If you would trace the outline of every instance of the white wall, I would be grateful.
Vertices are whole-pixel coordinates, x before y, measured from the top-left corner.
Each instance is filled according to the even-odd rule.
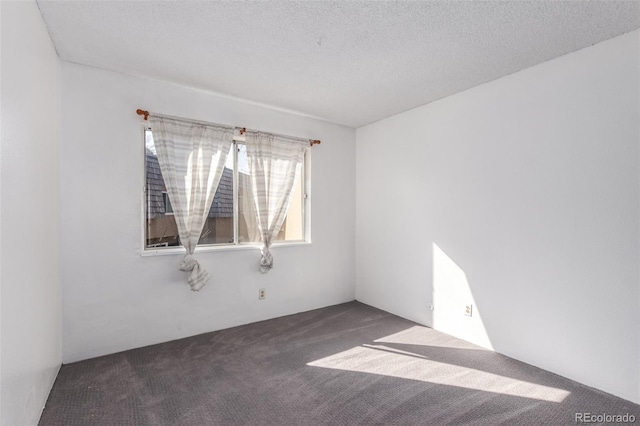
[[[505,354],[636,402],[640,402],[639,369],[640,350],[639,283],[639,71],[639,34],[638,30],[359,129],[357,133],[356,298],[369,304],[462,337]],[[464,317],[464,305],[474,303],[473,317]],[[433,314],[428,308],[435,301]]]
[[[0,2],[2,42],[1,105],[1,159],[0,163],[1,223],[1,308],[0,425],[33,425],[37,423],[61,362],[61,315],[58,258],[58,208],[59,184],[58,177],[60,76],[59,61],[35,2],[4,2]]]
[[[171,84],[64,63],[62,69],[61,211],[61,279],[63,287],[63,361],[69,362],[348,301],[354,300],[355,204],[355,130]],[[135,114],[137,108],[173,115],[323,140],[312,149],[312,245],[273,248],[275,268],[265,276],[258,271],[259,251],[255,249],[201,253],[197,257],[214,278],[199,292],[191,292],[184,273],[177,270],[181,255],[141,257],[141,205],[143,150],[140,117]],[[267,300],[258,301],[259,288],[266,288]]]

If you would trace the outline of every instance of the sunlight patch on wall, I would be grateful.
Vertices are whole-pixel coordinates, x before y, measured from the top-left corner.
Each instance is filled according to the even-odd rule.
[[[340,353],[308,363],[308,366],[379,375],[403,379],[419,381],[433,385],[445,385],[486,392],[558,403],[562,402],[570,393],[565,390],[528,382],[466,367],[429,360],[425,356],[381,346],[369,345],[365,347],[358,346]]]
[[[433,243],[433,328],[437,330],[465,340],[489,349],[493,349],[489,336],[482,320],[481,309],[475,302],[466,274],[437,244]],[[465,314],[465,306],[471,306],[471,317]]]

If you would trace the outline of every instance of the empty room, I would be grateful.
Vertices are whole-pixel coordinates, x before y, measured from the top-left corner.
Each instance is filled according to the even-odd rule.
[[[513,425],[640,424],[640,1],[104,1],[0,0],[0,426],[180,425]]]

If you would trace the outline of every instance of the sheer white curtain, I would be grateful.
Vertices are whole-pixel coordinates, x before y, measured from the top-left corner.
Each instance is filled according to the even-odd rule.
[[[203,287],[210,277],[209,273],[200,265],[193,255],[198,242],[214,196],[220,180],[233,139],[234,128],[179,120],[163,116],[150,115],[149,119],[160,166],[175,218],[181,243],[187,251],[179,269],[189,273],[188,282],[194,292]]]
[[[250,175],[246,175],[242,173],[238,173],[238,188],[241,188],[241,192],[239,192],[239,212],[242,216],[242,220],[244,224],[244,228],[241,228],[242,236],[249,242],[256,242],[261,240],[261,234],[258,228],[254,200],[252,194]]]
[[[267,133],[247,131],[246,135],[247,157],[251,183],[251,188],[257,226],[262,240],[260,271],[266,273],[273,268],[273,259],[270,249],[273,241],[278,234],[284,222],[293,194],[293,189],[300,174],[305,151],[309,146],[309,140],[284,137]]]

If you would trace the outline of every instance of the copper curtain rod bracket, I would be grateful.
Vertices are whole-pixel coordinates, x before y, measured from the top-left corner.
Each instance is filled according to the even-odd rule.
[[[321,141],[319,140],[310,140],[310,145],[311,147],[317,144],[321,144]]]
[[[137,109],[136,113],[139,115],[144,115],[144,120],[146,121],[148,120],[149,112],[141,109]]]

